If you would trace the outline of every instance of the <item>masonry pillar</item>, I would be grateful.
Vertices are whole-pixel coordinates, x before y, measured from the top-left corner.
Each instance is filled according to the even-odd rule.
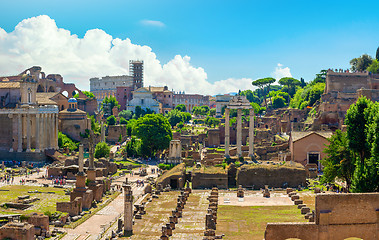
[[[237,109],[237,134],[236,138],[237,144],[237,156],[240,157],[242,156],[242,151],[241,147],[242,143],[242,121],[241,117],[242,113],[242,109]]]
[[[254,111],[255,110],[251,109],[249,111],[250,118],[249,125],[249,157],[254,158],[254,154],[253,150],[254,144]]]
[[[101,125],[101,142],[105,142],[105,126],[103,122]]]
[[[10,147],[9,152],[13,152],[14,150],[14,144],[16,137],[14,133],[15,133],[15,124],[16,124],[15,120],[15,116],[12,114],[8,114],[8,117],[11,119],[12,123],[11,131],[12,133],[12,142]]]
[[[93,136],[94,138],[92,130],[90,130],[89,148],[89,166],[87,172],[87,177],[90,182],[92,182],[96,180],[96,169],[94,163],[94,145],[93,140],[94,142]]]
[[[23,148],[22,150],[22,135],[23,127],[22,118],[22,114],[18,114],[18,150],[16,151],[21,152],[22,152]]]
[[[41,128],[40,135],[40,151],[44,151],[45,149],[45,145],[46,147],[45,143],[46,133],[45,118],[45,114],[41,114],[40,117],[40,130]]]
[[[39,139],[40,133],[40,122],[39,124],[40,115],[38,114],[36,114],[35,132],[36,144],[35,148],[35,152],[40,152],[40,148],[39,150],[40,144],[40,137]]]
[[[58,149],[59,149],[58,142],[58,125],[59,121],[58,114],[55,114],[55,148]]]
[[[230,112],[229,108],[225,108],[225,157],[228,158],[229,156],[229,152],[230,136],[230,127],[229,118]]]
[[[83,144],[80,144],[79,147],[79,155],[78,160],[79,172],[84,172],[84,165],[83,167],[84,163],[84,155],[83,157],[84,148]]]
[[[51,138],[52,134],[51,121],[52,117],[51,119],[51,114],[49,114],[51,113],[47,114],[47,127],[48,131],[47,138],[47,149],[51,149],[51,143],[52,139]]]
[[[124,192],[124,235],[127,236],[131,235],[133,232],[132,233],[133,221],[133,197],[132,193],[131,186],[126,183],[123,184]]]
[[[31,152],[31,129],[30,114],[28,114],[30,113],[26,114],[26,119],[27,135],[27,147],[26,152]]]

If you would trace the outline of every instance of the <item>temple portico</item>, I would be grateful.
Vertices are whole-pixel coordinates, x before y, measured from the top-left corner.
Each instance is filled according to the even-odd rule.
[[[237,156],[240,157],[242,156],[242,109],[249,109],[250,122],[249,123],[249,157],[253,158],[254,156],[253,150],[254,138],[254,111],[251,106],[249,101],[243,96],[234,96],[229,102],[226,106],[225,111],[225,157],[229,157],[230,137],[230,125],[229,127],[230,121],[230,109],[237,109],[237,137],[236,135]]]
[[[58,116],[58,110],[57,106],[38,106],[26,108],[24,107],[0,111],[0,115],[2,119],[6,118],[10,119],[12,127],[11,127],[10,131],[12,138],[9,140],[13,141],[9,145],[9,152],[31,152],[33,148],[35,152],[41,152],[45,150],[58,148],[58,130],[57,126]]]

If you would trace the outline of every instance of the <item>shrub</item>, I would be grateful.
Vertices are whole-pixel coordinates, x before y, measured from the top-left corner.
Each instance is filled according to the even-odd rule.
[[[109,156],[110,148],[105,142],[101,142],[97,144],[95,148],[95,156],[96,158],[107,157]]]

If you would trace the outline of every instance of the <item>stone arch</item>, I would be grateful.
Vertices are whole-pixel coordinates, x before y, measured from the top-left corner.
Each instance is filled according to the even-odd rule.
[[[55,90],[53,86],[51,86],[48,88],[48,92],[55,92]]]
[[[72,92],[72,96],[74,97],[78,92],[75,90]]]
[[[45,91],[44,87],[40,84],[39,86],[38,84],[37,91],[38,92],[45,92]]]
[[[68,97],[68,92],[67,91],[63,91],[62,94],[63,95],[66,97]]]

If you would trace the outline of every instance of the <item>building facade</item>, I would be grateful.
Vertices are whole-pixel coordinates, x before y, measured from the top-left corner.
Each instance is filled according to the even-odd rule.
[[[130,89],[135,90],[139,88],[143,87],[143,61],[129,61],[129,71],[130,75],[112,76],[107,76],[100,78],[90,78],[90,90],[95,96],[97,100],[99,109],[101,103],[105,97],[115,97],[117,96],[122,99],[125,97],[117,94],[117,87],[125,89]]]
[[[148,108],[152,110],[156,113],[161,113],[162,105],[162,104],[155,99],[152,92],[148,90],[148,88],[144,87],[133,91],[133,98],[128,104],[126,107],[126,110],[131,110],[129,111],[135,112],[135,107],[138,106],[145,110]]]
[[[197,106],[202,106],[204,105],[209,106],[209,96],[206,96],[198,94],[187,94],[179,92],[180,93],[177,93],[173,94],[173,108],[180,104],[184,104],[186,106],[186,110],[189,112],[191,112],[194,107]]]
[[[225,95],[217,95],[216,98],[216,104],[215,102],[216,108],[216,117],[222,117],[222,109],[223,107],[228,105],[230,100],[234,97],[228,94],[223,94]]]

